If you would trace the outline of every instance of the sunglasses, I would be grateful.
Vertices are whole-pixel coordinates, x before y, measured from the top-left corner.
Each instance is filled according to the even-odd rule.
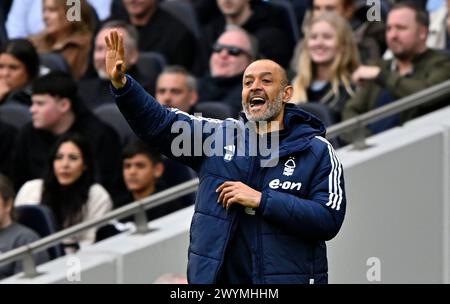
[[[242,54],[250,55],[249,54],[246,50],[237,47],[215,43],[212,49],[214,53],[219,53],[223,51],[221,50],[226,50],[229,55],[237,57],[238,56]]]

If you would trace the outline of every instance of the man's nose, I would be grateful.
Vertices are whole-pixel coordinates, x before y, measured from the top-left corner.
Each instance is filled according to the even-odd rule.
[[[135,175],[137,171],[135,166],[129,166],[131,167],[127,168],[128,173],[131,175]]]
[[[33,103],[29,108],[29,112],[32,114],[36,113],[36,107]]]
[[[256,79],[257,80],[254,80],[250,88],[251,91],[254,91],[261,90],[261,81]]]
[[[397,36],[397,31],[395,29],[391,29],[386,32],[386,37],[389,39],[391,39]]]
[[[6,68],[4,70],[3,68],[1,72],[0,70],[0,77],[3,78],[8,78],[11,74],[11,73],[10,69]]]

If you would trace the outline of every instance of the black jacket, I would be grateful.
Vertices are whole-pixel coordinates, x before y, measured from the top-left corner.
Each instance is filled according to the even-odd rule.
[[[136,27],[139,33],[139,51],[150,51],[162,53],[166,58],[169,64],[174,65],[174,64],[181,65],[189,69],[191,69],[195,60],[197,52],[197,42],[193,33],[176,18],[162,9],[157,8],[154,14],[146,25],[142,27]]]
[[[1,121],[0,122],[0,173],[4,174],[8,176],[10,175],[11,166],[11,161],[12,153],[14,146],[14,140],[16,136],[17,130],[13,127]]]
[[[109,192],[113,198],[119,193],[124,190],[123,181],[121,173],[121,147],[119,138],[116,132],[109,126],[105,124],[88,111],[84,115],[80,116],[67,132],[75,132],[84,136],[92,148],[94,160],[96,165],[96,181],[102,184]],[[58,137],[47,131],[35,129],[30,122],[18,134],[14,156],[14,181],[16,189],[19,189],[22,184],[29,180],[42,177],[51,150]]]

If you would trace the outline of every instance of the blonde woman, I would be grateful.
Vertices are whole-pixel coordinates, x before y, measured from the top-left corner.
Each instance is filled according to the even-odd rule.
[[[44,53],[53,52],[60,53],[66,60],[69,65],[73,76],[77,81],[83,76],[87,69],[89,55],[94,29],[94,13],[92,9],[85,0],[81,0],[81,21],[68,21],[67,12],[70,6],[66,4],[66,0],[43,0],[43,18],[45,25],[44,31],[37,35],[29,37],[39,53]]]
[[[341,119],[341,112],[345,103],[354,93],[354,88],[351,82],[351,73],[360,65],[359,56],[354,36],[351,28],[347,21],[339,15],[333,12],[330,12],[314,17],[305,32],[305,37],[303,41],[303,45],[297,69],[298,73],[293,82],[294,92],[291,102],[297,104],[309,102],[318,102],[327,105],[331,113],[333,121],[338,123]]]

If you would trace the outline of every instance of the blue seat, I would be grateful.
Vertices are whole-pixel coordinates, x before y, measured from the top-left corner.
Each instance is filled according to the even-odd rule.
[[[55,233],[58,231],[58,226],[56,220],[52,211],[48,207],[41,205],[23,205],[15,207],[15,210],[18,216],[18,222],[23,225],[31,229],[41,236],[41,237],[45,237]],[[58,244],[48,249],[50,259],[54,259],[63,256],[65,253],[62,244]]]
[[[203,101],[195,105],[194,113],[202,113],[202,117],[224,120],[228,118],[236,118],[233,112],[233,109],[227,104],[223,102],[217,101],[207,101],[203,102]]]
[[[292,39],[296,42],[300,39],[300,30],[298,24],[297,17],[295,13],[294,7],[292,3],[286,0],[270,0],[272,1],[267,1],[275,8],[279,9],[284,12],[285,18],[286,27],[290,29]]]
[[[201,39],[201,31],[199,22],[194,8],[191,2],[183,1],[166,1],[159,2],[159,6],[166,11],[175,17],[185,25],[194,35],[197,39]]]
[[[115,103],[110,104],[104,104],[98,107],[93,110],[94,114],[102,121],[113,128],[119,136],[123,148],[124,147],[133,140],[137,139],[137,137],[134,133],[126,120],[120,111]]]
[[[315,116],[321,120],[324,124],[327,127],[335,123],[335,122],[328,107],[325,105],[321,103],[315,102],[305,102],[307,103],[302,103],[298,105],[298,109],[299,108]]]
[[[0,106],[0,120],[14,127],[19,130],[26,124],[31,121],[31,114],[28,107],[22,104],[15,102],[9,102]]]
[[[138,60],[136,64],[137,67],[142,76],[152,79],[155,73],[158,74],[164,69],[167,64],[167,60],[162,53],[149,51],[147,52],[140,52]]]
[[[329,109],[326,105],[316,102],[306,102],[308,103],[303,103],[298,105],[298,109],[299,108],[311,114],[319,119],[324,123],[325,127],[328,127],[336,123],[336,122],[333,118]],[[330,140],[329,140],[332,145],[334,148],[338,148],[342,146],[339,139],[338,138],[334,138]]]
[[[40,62],[41,66],[43,66],[47,68],[51,71],[60,71],[70,73],[70,68],[67,62],[63,56],[61,54],[57,53],[49,52],[50,53],[45,53],[39,54]]]

